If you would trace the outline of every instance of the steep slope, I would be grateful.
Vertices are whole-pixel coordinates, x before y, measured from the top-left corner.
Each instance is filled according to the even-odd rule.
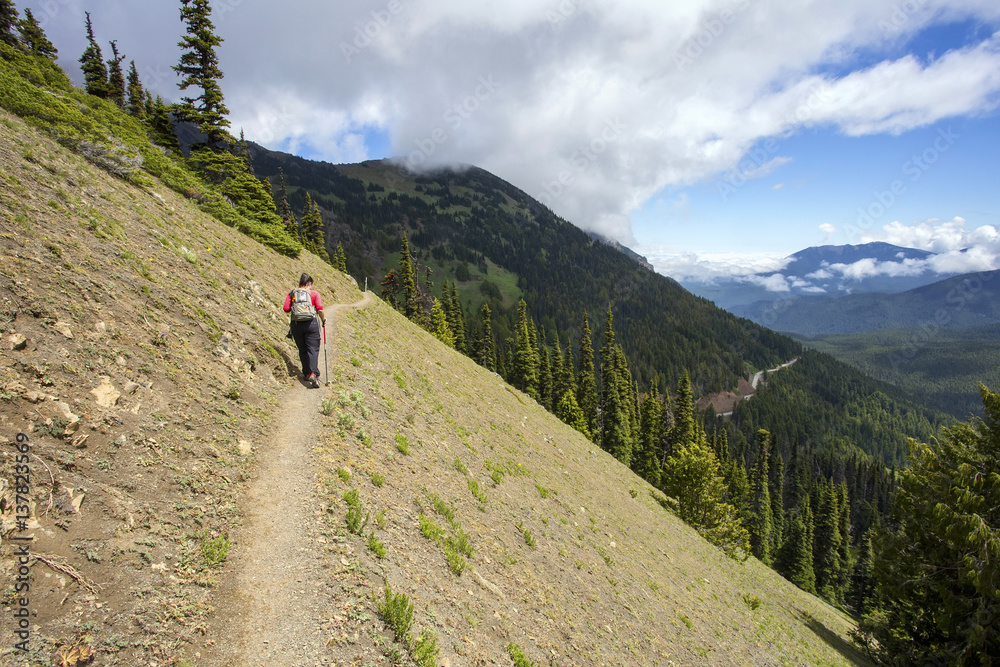
[[[280,300],[299,271],[312,272],[327,302],[353,303],[362,296],[346,279],[309,256],[290,261],[223,226],[157,182],[139,187],[110,177],[9,115],[0,116],[7,142],[0,146],[0,194],[3,302],[1,435],[9,441],[23,431],[31,442],[31,517],[22,528],[15,523],[14,461],[8,441],[3,450],[4,577],[12,581],[11,537],[31,536],[31,656],[3,647],[4,664],[51,664],[74,647],[92,647],[102,664],[210,664],[209,652],[236,648],[212,614],[248,548],[243,532],[246,487],[281,454],[270,437],[288,400],[314,400],[329,416],[304,464],[322,502],[316,534],[303,532],[295,547],[316,554],[324,579],[287,583],[294,588],[317,588],[318,609],[307,617],[325,640],[324,664],[377,664],[394,650],[404,652],[376,617],[371,595],[387,585],[410,596],[415,605],[415,630],[431,628],[438,639],[441,665],[511,664],[506,647],[515,643],[535,662],[553,664],[839,664],[860,659],[845,639],[850,621],[753,560],[741,564],[726,558],[662,507],[646,484],[528,399],[378,303],[340,318],[330,350],[331,389],[312,393],[294,382],[294,351],[287,344]],[[420,511],[454,540],[465,533],[473,555],[449,565],[442,544],[420,534]],[[359,535],[346,531],[344,491],[355,488],[368,523]],[[6,590],[0,632],[11,638],[15,598]],[[369,533],[385,545],[381,560],[365,547]],[[279,559],[263,576],[287,576]],[[275,512],[266,498],[255,511]],[[256,657],[231,654],[242,665]]]

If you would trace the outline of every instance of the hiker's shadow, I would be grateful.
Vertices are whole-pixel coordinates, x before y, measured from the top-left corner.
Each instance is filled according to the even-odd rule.
[[[799,611],[798,615],[800,620],[816,635],[850,662],[855,665],[863,665],[867,666],[873,664],[856,645],[847,641],[842,637],[825,626],[821,621],[806,613]]]

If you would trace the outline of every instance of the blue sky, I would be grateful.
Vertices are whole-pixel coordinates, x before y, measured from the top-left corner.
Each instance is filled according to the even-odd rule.
[[[530,193],[569,221],[642,251],[662,273],[699,277],[747,273],[809,245],[877,240],[912,244],[1000,268],[1000,250],[995,151],[1000,145],[1000,4],[995,0],[625,0],[287,0],[278,13],[265,3],[213,0],[225,96],[234,130],[268,147],[334,163],[396,157],[415,170],[459,163],[479,165]],[[177,2],[26,0],[61,53],[60,63],[79,81],[77,59],[84,49],[83,10],[90,10],[100,42],[116,39],[127,58],[134,58],[146,85],[169,100],[179,97],[171,66],[177,62],[180,26]],[[877,195],[898,182],[891,206],[882,206]],[[868,225],[857,226],[859,209],[877,211]],[[926,153],[936,160],[925,169],[909,161]]]

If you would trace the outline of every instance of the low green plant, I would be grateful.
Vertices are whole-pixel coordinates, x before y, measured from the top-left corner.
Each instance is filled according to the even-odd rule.
[[[368,536],[367,548],[371,551],[380,559],[384,558],[386,554],[386,547],[375,535],[373,531]]]
[[[551,494],[549,490],[544,487],[540,485],[536,484],[536,489],[539,495],[542,499],[548,498]]]
[[[466,476],[468,472],[467,466],[461,461],[461,459],[456,457],[454,464],[456,470]]]
[[[322,400],[321,407],[321,413],[326,416],[332,416],[336,409],[336,403],[331,399],[326,398]]]
[[[349,481],[351,477],[351,473],[347,470],[343,468],[337,468],[336,472],[341,481],[345,482]]]
[[[432,506],[435,512],[445,518],[450,524],[454,524],[455,520],[455,510],[436,494],[431,494],[427,497],[431,500]]]
[[[499,486],[502,481],[503,477],[503,472],[498,469],[496,469],[491,472],[491,478],[495,485]]]
[[[412,626],[414,606],[406,594],[402,592],[394,593],[385,582],[383,600],[379,600],[377,594],[373,594],[373,601],[376,608],[376,612],[380,618],[393,632],[398,641],[408,644],[410,632]]]
[[[356,507],[360,506],[360,500],[359,493],[357,489],[351,489],[343,494],[343,498],[346,503],[351,507]]]
[[[506,650],[513,661],[515,667],[539,667],[539,665],[527,658],[519,646],[513,643],[509,643]]]
[[[467,566],[467,564],[464,557],[452,548],[448,541],[446,540],[443,547],[447,561],[451,570],[455,575],[460,576]]]
[[[474,555],[474,551],[469,537],[460,526],[454,524],[454,534],[446,539],[446,543],[452,547],[456,551],[464,554],[470,558]]]
[[[532,548],[535,548],[536,544],[535,540],[530,530],[523,527],[523,521],[518,521],[515,525],[522,534],[527,545]]]
[[[383,475],[377,472],[373,472],[371,475],[371,480],[374,486],[378,487],[382,487],[385,483],[385,479]]]
[[[761,606],[762,602],[758,596],[754,595],[746,594],[742,595],[743,602],[747,605],[749,609],[753,611],[757,609]]]
[[[342,428],[349,431],[353,429],[355,425],[355,418],[348,414],[339,414],[337,422],[338,427]]]
[[[421,533],[428,539],[437,542],[444,537],[444,531],[435,523],[433,519],[420,512],[418,516]]]
[[[404,435],[400,434],[396,434],[395,439],[397,444],[397,448],[402,454],[407,455],[410,453],[409,445],[409,441]]]
[[[364,513],[364,517],[362,518],[363,509],[359,507],[355,506],[349,508],[345,516],[346,525],[349,531],[354,534],[361,535],[370,518],[370,513]]]
[[[693,624],[689,618],[684,614],[678,614],[678,618],[690,629],[693,629]]]
[[[361,360],[356,357],[352,356],[350,360],[351,364],[356,367],[360,367],[362,364]]]
[[[437,637],[430,629],[426,628],[421,632],[420,637],[415,641],[411,656],[418,667],[436,667],[439,650],[437,643]]]
[[[480,502],[485,504],[488,499],[485,493],[480,490],[477,480],[471,479],[467,480],[468,487],[470,491]]]
[[[404,389],[406,388],[407,384],[405,380],[398,372],[394,372],[393,377],[395,381],[399,388]]]
[[[226,560],[231,544],[230,540],[224,533],[214,538],[210,537],[206,529],[201,536],[201,552],[205,562],[210,567],[220,564]]]
[[[382,510],[382,511],[376,514],[375,517],[376,523],[379,528],[383,530],[385,529],[387,523],[386,514],[386,510]]]

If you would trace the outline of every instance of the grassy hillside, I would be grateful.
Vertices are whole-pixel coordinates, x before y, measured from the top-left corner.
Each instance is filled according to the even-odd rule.
[[[871,376],[901,387],[907,394],[925,405],[963,419],[970,414],[982,415],[982,401],[977,389],[979,382],[992,386],[1000,385],[1000,324],[966,329],[928,328],[890,329],[864,333],[822,336],[802,341],[807,345],[852,364]]]
[[[0,249],[2,253],[2,389],[4,580],[12,581],[13,460],[9,443],[19,431],[31,436],[32,506],[32,655],[26,660],[3,645],[3,664],[51,665],[74,646],[92,647],[100,664],[198,665],[197,646],[228,638],[207,636],[218,585],[229,577],[222,551],[246,514],[238,503],[259,462],[275,453],[262,448],[285,391],[298,389],[279,302],[300,270],[311,271],[327,302],[355,302],[360,295],[349,281],[312,257],[290,260],[221,224],[153,178],[137,184],[112,177],[5,112],[0,161]],[[842,664],[858,659],[845,638],[850,620],[756,562],[730,561],[662,507],[645,484],[597,448],[492,375],[439,343],[380,303],[342,319],[332,353],[327,425],[315,441],[327,523],[322,540],[301,545],[335,555],[328,575],[330,617],[322,620],[331,662],[382,663],[394,648],[370,595],[387,584],[414,601],[416,629],[432,628],[439,641],[441,664],[513,664],[507,647],[515,643],[535,664]],[[472,550],[460,575],[440,544],[421,535],[421,511],[454,539],[463,531]],[[353,487],[371,520],[364,537],[347,531],[345,492]],[[14,598],[7,588],[0,632],[10,639]],[[366,547],[368,530],[386,546],[382,560]]]

